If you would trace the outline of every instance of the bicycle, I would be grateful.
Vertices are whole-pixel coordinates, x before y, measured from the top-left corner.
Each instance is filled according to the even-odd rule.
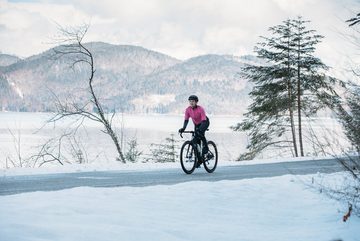
[[[180,155],[180,160],[183,171],[187,174],[192,174],[200,161],[199,167],[202,164],[204,164],[204,167],[207,172],[210,173],[214,172],[217,166],[218,160],[218,154],[216,144],[212,141],[207,141],[208,145],[209,151],[203,158],[202,153],[202,142],[196,144],[194,140],[195,135],[195,131],[185,131],[179,134],[183,139],[182,133],[192,133],[192,139],[184,142],[181,148]]]

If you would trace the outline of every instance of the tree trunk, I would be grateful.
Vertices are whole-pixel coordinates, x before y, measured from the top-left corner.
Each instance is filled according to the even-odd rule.
[[[300,70],[300,62],[298,61],[297,76],[297,100],[298,118],[298,128],[299,136],[300,154],[302,156],[304,156],[303,145],[302,135],[302,131],[301,106],[301,95]],[[298,59],[299,61],[300,59],[300,51],[299,49],[298,55]],[[300,47],[300,44],[299,45]]]
[[[291,127],[292,138],[293,144],[295,155],[295,157],[298,157],[298,153],[297,146],[296,137],[294,121],[294,116],[292,104],[291,99],[292,99],[292,95],[291,91],[292,91],[290,78],[288,81],[288,86],[289,86],[288,90],[289,104],[289,111]]]
[[[289,109],[290,120],[292,137],[294,151],[295,153],[295,157],[298,157],[297,143],[296,138],[295,126],[294,121],[294,117],[292,101],[292,95],[293,97],[292,90],[291,76],[290,65],[290,39],[290,35],[288,38],[288,56],[287,54],[288,60],[288,84],[287,82],[288,87]]]
[[[89,79],[89,84],[90,92],[92,96],[93,102],[97,110],[103,125],[105,126],[106,132],[112,139],[116,147],[119,156],[116,158],[124,163],[127,163],[121,149],[116,133],[113,130],[107,118],[105,117],[104,112],[97,98],[93,89],[92,83],[95,71],[94,68],[93,56],[92,55],[80,42],[79,45],[87,51],[90,58],[91,74],[90,78]]]

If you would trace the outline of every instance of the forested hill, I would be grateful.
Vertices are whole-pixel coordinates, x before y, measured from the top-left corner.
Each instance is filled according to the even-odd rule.
[[[240,114],[244,112],[249,102],[248,94],[251,88],[246,80],[240,78],[238,74],[244,63],[253,63],[257,61],[253,56],[207,55],[199,56],[183,61],[164,54],[146,49],[141,47],[124,45],[115,45],[99,42],[94,42],[85,44],[93,53],[96,71],[94,79],[95,89],[106,109],[120,111],[142,113],[181,113],[187,104],[187,95],[196,94],[200,97],[201,104],[206,107],[207,111],[214,114]],[[71,60],[63,58],[59,59],[52,58],[55,49],[50,49],[43,53],[24,59],[19,59],[13,56],[12,61],[2,62],[4,55],[0,55],[0,110],[17,111],[53,111],[55,97],[85,104],[88,100],[87,82],[89,70],[79,66],[70,69]]]

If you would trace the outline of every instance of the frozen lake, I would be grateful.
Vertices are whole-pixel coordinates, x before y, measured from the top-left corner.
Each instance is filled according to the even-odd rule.
[[[25,158],[35,154],[39,149],[41,145],[51,138],[55,138],[61,136],[61,134],[74,127],[70,119],[56,123],[56,126],[52,123],[44,124],[53,116],[48,113],[26,113],[0,112],[0,156],[1,168],[5,167],[6,158],[11,158],[17,160],[19,149],[22,157]],[[176,131],[183,125],[183,115],[156,115],[158,114],[142,115],[119,114],[114,117],[113,123],[119,136],[123,136],[123,146],[126,150],[128,146],[127,143],[132,139],[136,139],[138,144],[138,149],[143,152],[143,159],[151,153],[150,148],[151,144],[164,144],[166,139],[173,134],[179,148],[189,135],[185,136],[182,140]],[[236,124],[240,119],[240,117],[234,116],[222,116],[210,117],[210,130],[207,134],[207,138],[213,140],[217,143],[221,159],[226,160],[232,160],[239,156],[240,152],[245,150],[246,142],[246,134],[232,131],[229,127]],[[101,132],[102,126],[95,122],[85,121],[78,131],[77,139],[80,144],[87,152],[87,158],[89,162],[98,161],[113,161],[116,156],[116,150],[109,136]],[[187,130],[192,130],[193,126],[190,120]]]
[[[74,128],[73,121],[69,119],[59,122],[55,125],[51,123],[44,125],[53,115],[49,113],[26,113],[0,112],[0,168],[11,167],[15,165],[19,166],[20,158],[25,159],[39,152],[41,146],[53,137],[56,141],[64,133]],[[144,115],[138,114],[134,115],[130,114],[117,114],[113,121],[116,131],[122,139],[122,145],[125,151],[128,149],[128,142],[132,139],[136,139],[138,144],[138,150],[143,152],[140,161],[144,161],[151,156],[151,144],[164,144],[166,138],[173,136],[177,143],[179,151],[181,143],[191,136],[185,136],[182,140],[176,131],[183,125],[183,115],[168,115],[152,114]],[[79,129],[75,139],[71,140],[64,138],[61,151],[68,154],[67,156],[70,162],[74,162],[75,156],[74,149],[82,149],[85,162],[114,162],[116,156],[116,150],[109,136],[101,132],[102,126],[95,122],[85,121]],[[245,133],[237,132],[232,131],[229,127],[236,124],[241,120],[241,116],[209,116],[210,120],[210,130],[207,134],[207,139],[215,141],[218,147],[220,161],[229,161],[234,160],[242,153],[246,150],[247,141],[247,137]],[[318,119],[317,124],[312,123],[313,129],[320,133],[325,126],[328,131],[340,133],[341,129],[336,121],[328,118]],[[279,154],[275,152],[271,152],[266,156],[260,156],[259,158],[275,157]],[[187,129],[191,130],[193,127],[190,121]],[[335,138],[343,142],[339,136]]]

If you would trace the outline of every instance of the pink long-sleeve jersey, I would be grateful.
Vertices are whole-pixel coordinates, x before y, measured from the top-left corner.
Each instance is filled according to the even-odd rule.
[[[194,108],[193,109],[190,105],[185,111],[185,120],[189,120],[190,117],[195,125],[197,125],[201,123],[201,122],[206,120],[206,116],[205,111],[202,106],[197,106]]]

